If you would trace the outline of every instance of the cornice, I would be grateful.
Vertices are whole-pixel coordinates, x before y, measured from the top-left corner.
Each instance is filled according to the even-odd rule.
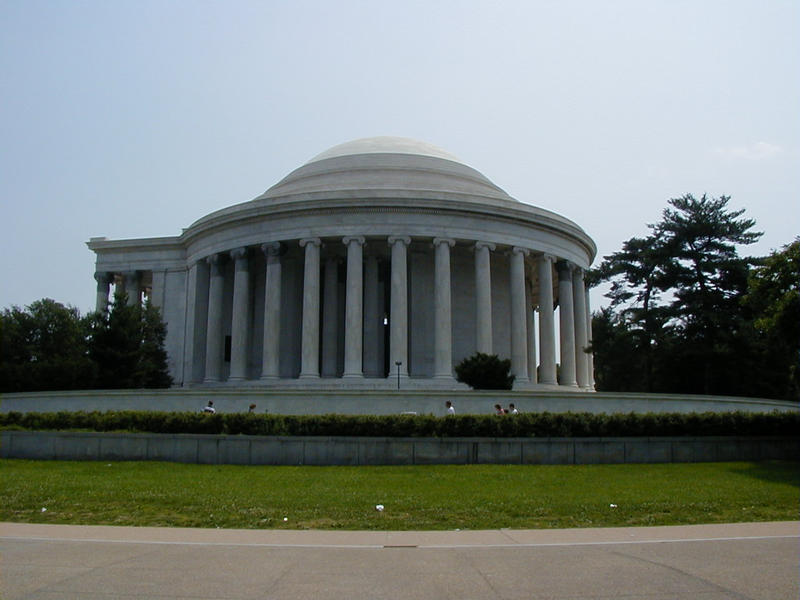
[[[253,201],[218,211],[199,220],[184,232],[180,239],[185,245],[213,232],[263,220],[291,217],[301,218],[305,215],[314,216],[330,214],[444,214],[463,215],[518,225],[523,224],[536,229],[545,230],[570,237],[583,248],[592,259],[596,256],[596,244],[577,224],[551,211],[516,201],[498,202],[494,199],[451,194],[446,197],[439,193],[434,198],[412,198],[381,194],[367,194],[362,189],[360,198],[302,198],[278,202]]]

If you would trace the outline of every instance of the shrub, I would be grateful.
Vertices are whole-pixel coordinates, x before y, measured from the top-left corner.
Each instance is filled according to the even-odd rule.
[[[738,436],[785,436],[798,437],[800,433],[800,413],[660,413],[656,414],[526,413],[507,418],[498,418],[493,415],[464,414],[443,418],[427,415],[288,415],[237,413],[219,413],[213,414],[193,412],[174,413],[151,411],[118,411],[114,412],[0,413],[0,428],[8,430],[76,430],[162,433],[297,436],[414,437],[481,437],[500,438],[525,437]]]
[[[457,381],[465,383],[474,389],[498,389],[511,390],[515,377],[509,374],[511,366],[510,358],[501,360],[497,355],[491,355],[478,352],[470,357],[463,359],[455,368]]]

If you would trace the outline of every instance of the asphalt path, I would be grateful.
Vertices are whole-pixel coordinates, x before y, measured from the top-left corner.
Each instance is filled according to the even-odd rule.
[[[530,599],[577,600],[602,599],[797,600],[800,545],[800,522],[780,522],[643,528],[413,532],[357,532],[104,527],[0,523],[0,596],[1,600],[142,599],[402,599]]]

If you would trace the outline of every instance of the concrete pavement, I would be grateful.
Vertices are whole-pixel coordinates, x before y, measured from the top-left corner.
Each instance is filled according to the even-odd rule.
[[[657,599],[798,599],[798,559],[800,522],[781,522],[642,528],[395,532],[367,532],[100,527],[0,523],[0,592],[2,600],[152,598],[157,599],[352,598],[439,598]]]

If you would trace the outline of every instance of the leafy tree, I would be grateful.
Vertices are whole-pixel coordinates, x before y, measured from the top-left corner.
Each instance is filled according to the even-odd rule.
[[[502,360],[496,355],[491,355],[478,352],[460,362],[455,368],[456,375],[459,382],[465,383],[474,389],[504,389],[508,390],[512,388],[515,376],[509,374],[511,366],[510,358]]]
[[[167,364],[167,356],[164,346],[166,328],[156,307],[147,302],[142,306],[127,306],[127,295],[120,294],[115,297],[108,313],[94,313],[82,318],[77,309],[48,299],[39,300],[24,309],[14,307],[0,311],[0,392],[105,388],[169,387],[172,383]]]
[[[595,356],[594,364],[595,386],[598,391],[618,391],[623,392],[643,390],[649,383],[644,380],[643,355],[639,350],[640,342],[623,315],[616,312],[609,306],[595,313],[592,320],[593,336],[591,350]]]
[[[764,359],[760,378],[769,388],[766,392],[777,397],[796,400],[800,398],[800,237],[763,259],[750,271],[747,292],[743,300],[744,307],[752,313],[754,328],[759,338]]]
[[[0,391],[31,391],[69,389],[83,389],[92,387],[95,375],[95,368],[88,356],[86,323],[76,308],[46,298],[35,302],[24,309],[15,306],[0,313]]]

